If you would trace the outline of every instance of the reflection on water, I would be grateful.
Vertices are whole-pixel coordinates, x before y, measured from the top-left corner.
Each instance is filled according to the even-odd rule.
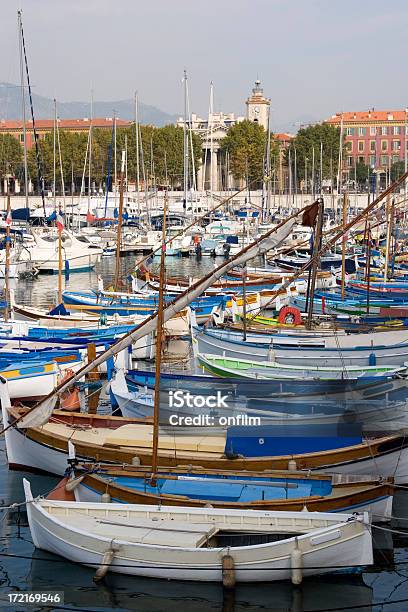
[[[369,612],[375,602],[391,601],[408,597],[408,537],[374,529],[375,566],[361,575],[343,575],[306,580],[301,587],[293,587],[290,583],[241,585],[233,593],[225,592],[220,585],[151,580],[108,574],[105,584],[97,586],[92,582],[93,570],[80,567],[43,551],[34,551],[24,511],[14,510],[0,517],[0,551],[9,555],[22,555],[28,557],[23,559],[0,555],[0,593],[16,590],[64,590],[66,606],[91,610],[137,610],[141,612],[179,612],[182,608],[189,612],[220,611],[254,612],[258,611],[299,612],[341,608]],[[4,440],[0,439],[0,504],[6,505],[23,499],[22,480],[23,475],[31,479],[34,494],[44,494],[56,484],[54,478],[8,471],[4,450]],[[34,280],[21,280],[16,283],[16,302],[45,307],[55,304],[57,276],[41,276]],[[113,281],[114,259],[103,258],[94,271],[71,275],[65,282],[67,289],[97,289],[97,274],[102,274],[106,287]],[[214,266],[213,260],[203,258],[199,264],[193,259],[168,258],[167,266],[170,274],[198,277],[202,276]],[[393,513],[396,518],[391,527],[400,530],[408,529],[408,491],[401,490],[395,496]],[[122,271],[125,276],[133,270],[136,257],[122,258]],[[389,612],[399,612],[406,609],[406,604],[394,604],[383,608]]]
[[[26,555],[26,560],[0,556],[0,590],[6,592],[14,589],[29,590],[65,590],[65,605],[92,610],[137,610],[141,612],[179,612],[181,606],[190,612],[202,612],[206,610],[248,612],[272,610],[279,612],[299,612],[343,607],[370,612],[373,602],[408,598],[408,566],[403,564],[408,560],[407,548],[408,538],[378,530],[374,530],[375,554],[375,566],[361,575],[350,574],[308,579],[299,587],[293,587],[289,582],[251,585],[239,585],[233,593],[225,592],[220,585],[154,580],[108,574],[104,584],[97,586],[91,581],[95,570],[83,568],[42,551],[36,551],[32,545],[25,512],[13,510],[1,524],[0,550],[9,554]],[[22,479],[24,475],[31,480],[34,494],[46,494],[58,481],[50,477],[6,471],[4,452],[0,452],[0,497],[3,504],[23,500]],[[394,510],[399,512],[399,516],[408,517],[408,494],[404,491],[397,494]],[[392,611],[406,609],[398,604],[385,608]]]

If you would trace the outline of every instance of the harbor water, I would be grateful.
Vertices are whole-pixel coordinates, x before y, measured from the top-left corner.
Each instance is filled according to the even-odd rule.
[[[119,576],[108,574],[103,584],[95,585],[92,580],[94,570],[76,565],[44,551],[34,549],[23,504],[0,512],[0,597],[0,609],[19,610],[67,609],[96,611],[101,610],[164,612],[183,609],[189,612],[222,611],[254,612],[258,611],[297,612],[340,610],[400,612],[408,609],[408,490],[402,488],[395,494],[392,524],[373,528],[375,564],[366,571],[306,579],[298,588],[289,583],[240,585],[232,592],[224,590],[220,585],[200,583],[183,583]],[[0,441],[0,505],[4,507],[23,501],[22,477],[30,479],[34,494],[46,494],[59,482],[55,477],[8,471],[3,437]],[[34,279],[19,280],[15,285],[15,302],[44,308],[55,305],[57,277],[44,275]],[[64,591],[64,605],[47,608],[7,603],[3,596],[8,592],[27,591]],[[66,288],[75,290],[96,289],[99,273],[104,279],[106,288],[111,284],[114,271],[114,259],[103,258],[94,271],[70,275],[65,281]],[[199,263],[195,259],[169,258],[167,267],[169,274],[198,278],[213,268],[214,261],[204,257]],[[122,271],[124,279],[134,268],[135,257],[122,258]]]

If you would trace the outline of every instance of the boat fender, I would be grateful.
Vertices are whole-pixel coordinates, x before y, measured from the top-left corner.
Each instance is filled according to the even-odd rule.
[[[268,361],[271,362],[275,362],[276,358],[276,353],[273,348],[273,345],[272,342],[268,349]]]
[[[74,491],[84,479],[86,475],[81,475],[81,476],[68,480],[66,484],[65,485],[65,491],[70,492]]]
[[[297,464],[295,460],[292,459],[288,461],[288,470],[291,471],[297,471]]]
[[[134,456],[131,462],[132,466],[137,466],[137,467],[141,465],[141,461],[139,457],[138,456]]]
[[[298,541],[295,537],[295,546],[290,555],[291,563],[291,580],[294,585],[298,585],[301,584],[303,576],[302,569],[302,553],[298,547]]]
[[[101,495],[101,503],[111,503],[111,497],[109,493],[106,492]]]
[[[102,581],[106,575],[113,560],[115,554],[118,550],[118,546],[112,542],[111,548],[106,551],[103,556],[101,564],[94,575],[93,580],[96,584]]]
[[[289,306],[285,306],[279,310],[278,320],[280,324],[300,325],[302,321],[300,312],[297,308]]]
[[[375,366],[377,365],[376,361],[376,356],[374,352],[371,352],[369,356],[369,366]]]
[[[233,557],[229,554],[227,554],[222,557],[222,575],[223,587],[227,589],[233,589],[236,583],[235,566]]]
[[[213,509],[213,505],[211,503],[207,502],[204,507],[207,508],[211,509],[212,507]]]

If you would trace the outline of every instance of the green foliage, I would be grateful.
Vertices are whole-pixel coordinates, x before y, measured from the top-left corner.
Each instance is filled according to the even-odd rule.
[[[230,166],[233,176],[237,179],[244,179],[248,178],[249,182],[255,181],[260,183],[263,179],[264,171],[264,159],[266,147],[266,140],[267,136],[263,127],[257,123],[246,120],[232,126],[229,130],[226,136],[222,141],[222,150],[224,154],[229,153]],[[276,152],[278,146],[271,134],[271,159],[277,158]]]
[[[371,170],[369,166],[365,165],[364,163],[358,162],[355,167],[350,169],[350,179],[356,180],[358,184],[366,184],[368,179],[371,174]]]
[[[334,178],[337,174],[340,143],[340,129],[329,124],[323,123],[300,129],[290,145],[292,166],[294,163],[294,155],[296,149],[297,175],[297,179],[305,179],[306,170],[309,180],[312,172],[313,158],[314,155],[314,161],[315,177],[318,177],[320,172],[320,159],[322,150],[322,163],[323,179]],[[289,156],[289,148],[286,154],[286,162],[288,162]]]
[[[400,178],[404,173],[405,171],[405,161],[400,160],[402,161],[395,162],[391,167],[391,181],[393,182]]]
[[[8,175],[14,176],[19,174],[23,156],[23,150],[19,141],[11,134],[0,134],[0,177],[2,179]]]
[[[140,126],[139,167],[140,181],[145,176],[148,183],[153,184],[153,174],[157,184],[165,182],[166,170],[170,184],[176,186],[182,183],[183,169],[183,129],[172,125],[159,128],[148,126]],[[77,188],[81,185],[89,133],[83,132],[78,133],[60,130],[61,155],[65,185],[70,187],[72,172]],[[92,180],[98,188],[105,185],[108,169],[109,150],[112,140],[112,130],[94,129],[92,133],[92,162],[91,166]],[[127,149],[127,158],[128,180],[135,181],[137,172],[136,131],[134,124],[125,128],[117,127],[116,164],[118,177],[121,165],[122,150]],[[52,185],[53,178],[54,134],[49,132],[39,143],[42,172],[47,185]],[[34,147],[28,153],[29,174],[36,183],[37,177],[36,153]],[[196,168],[201,158],[201,141],[197,135],[192,134],[192,139]],[[61,180],[58,146],[56,147],[56,174],[57,192],[60,190]],[[113,182],[115,156],[112,150],[111,174]],[[85,182],[87,187],[89,171],[87,162],[85,170]]]

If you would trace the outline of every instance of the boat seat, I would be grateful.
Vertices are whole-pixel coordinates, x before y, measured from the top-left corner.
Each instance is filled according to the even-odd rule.
[[[177,547],[197,548],[201,547],[219,531],[218,527],[212,525],[196,523],[178,522],[171,520],[165,520],[155,521],[147,519],[143,520],[138,519],[137,524],[130,522],[106,518],[94,520],[92,529],[93,533],[117,540],[122,540],[144,544]]]

